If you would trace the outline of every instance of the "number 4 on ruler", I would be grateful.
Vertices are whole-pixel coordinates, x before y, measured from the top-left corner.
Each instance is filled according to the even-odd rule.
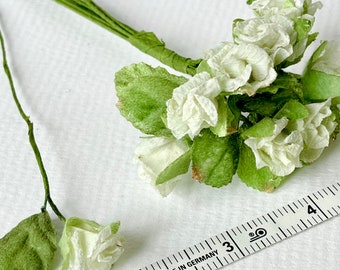
[[[310,205],[309,204],[307,210],[308,208],[308,214],[316,214],[317,212],[317,210]]]

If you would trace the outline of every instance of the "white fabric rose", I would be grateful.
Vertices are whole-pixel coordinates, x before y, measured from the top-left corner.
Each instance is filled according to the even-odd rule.
[[[197,135],[204,128],[215,126],[217,123],[218,118],[216,97],[222,92],[218,80],[215,78],[211,78],[208,72],[203,72],[197,74],[188,81],[175,89],[174,89],[172,98],[166,102],[167,108],[167,126],[172,132],[175,137],[179,139],[188,134],[192,138]]]
[[[300,132],[294,131],[289,134],[287,134],[283,131],[287,125],[289,121],[287,118],[282,118],[275,121],[275,128],[272,136],[268,137],[250,137],[245,140],[245,144],[251,148],[254,154],[256,161],[256,167],[259,169],[267,166],[274,175],[279,176],[285,176],[291,173],[297,168],[302,166],[299,156],[303,148],[303,140]]]
[[[159,191],[161,195],[165,196],[169,194],[173,189],[176,183],[179,179],[179,176],[173,179],[162,184],[156,185],[156,180],[159,174],[168,166],[174,161],[189,150],[189,146],[184,142],[173,138],[161,137],[144,137],[138,145],[135,150],[134,160],[139,166],[139,176],[144,179],[151,180],[151,184]]]
[[[305,106],[309,112],[309,116],[304,119],[299,119],[293,122],[289,126],[290,131],[293,129],[299,131],[302,135],[303,140],[304,144],[304,149],[301,154],[300,158],[303,162],[308,163],[314,162],[321,154],[326,147],[328,147],[331,135],[334,131],[337,125],[335,120],[335,116],[330,109],[331,101],[329,98],[327,101],[320,103],[314,103],[306,105]]]
[[[290,56],[293,52],[293,46],[296,41],[296,33],[293,22],[284,16],[278,15],[267,17],[259,17],[241,21],[236,21],[233,30],[234,39],[236,43],[245,43],[257,45],[265,50],[272,58],[274,62],[274,65],[278,65]]]
[[[314,16],[317,10],[322,7],[322,3],[319,1],[312,3],[312,0],[255,0],[251,5],[254,11],[260,16],[268,16],[278,14],[286,16],[290,18],[302,17],[308,18],[313,21],[314,20]]]
[[[115,223],[106,226],[102,226],[93,221],[78,218],[74,217],[67,220],[64,226],[64,230],[59,244],[63,258],[62,270],[110,270],[112,266],[119,258],[124,251],[123,246],[124,238],[116,233],[120,223]]]
[[[249,95],[255,94],[258,89],[269,86],[276,78],[277,74],[274,68],[273,61],[266,51],[258,46],[253,44],[246,44],[224,43],[218,47],[207,52],[205,56],[207,63],[210,68],[212,73],[219,81],[223,90],[230,93],[237,94],[242,94],[246,93]]]

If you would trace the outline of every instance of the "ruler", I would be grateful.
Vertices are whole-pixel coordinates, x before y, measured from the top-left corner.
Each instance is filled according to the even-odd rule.
[[[288,238],[300,232],[304,231],[333,217],[339,215],[340,211],[340,182],[338,182],[306,196],[284,206],[238,226],[223,232],[192,246],[179,251],[171,255],[149,265],[138,270],[211,270],[219,269],[263,249]]]

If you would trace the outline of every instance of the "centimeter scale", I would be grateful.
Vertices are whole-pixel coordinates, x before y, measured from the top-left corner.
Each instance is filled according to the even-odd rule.
[[[322,189],[284,206],[238,226],[232,229],[223,232],[199,243],[178,252],[149,265],[138,270],[185,270],[189,269],[202,270],[214,270],[228,265],[240,259],[272,245],[298,233],[308,229],[329,219],[340,214],[340,182]]]

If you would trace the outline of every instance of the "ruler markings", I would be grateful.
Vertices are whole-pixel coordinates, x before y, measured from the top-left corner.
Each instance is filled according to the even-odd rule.
[[[297,211],[299,208],[295,202],[291,203],[296,207]],[[295,212],[294,211],[294,213],[295,213]]]
[[[302,206],[300,207],[304,207],[304,206],[301,202],[300,200],[296,201]]]
[[[164,260],[162,260],[163,263],[166,268],[166,269],[170,269],[169,268]],[[161,268],[161,267],[160,266],[160,268]]]
[[[313,222],[312,224],[311,221],[308,219],[307,219],[308,223],[312,226],[314,226]]]
[[[269,213],[267,214],[270,219],[271,219],[274,224],[276,224],[275,220],[273,219]]]
[[[280,216],[284,216],[280,209],[276,210],[282,215]]]
[[[263,225],[263,223],[260,218],[257,218],[258,222],[262,225]]]
[[[272,211],[273,215],[274,214],[277,219],[278,217],[278,215],[274,212],[276,211]]]
[[[295,214],[296,213],[294,209],[289,205],[288,204],[289,209]]]
[[[273,239],[274,243],[277,243],[277,240],[273,237],[275,236],[271,235],[272,239]]]
[[[329,217],[333,217],[334,216],[329,209],[328,211],[327,209],[327,213],[331,216]]]
[[[297,226],[299,227],[300,231],[303,231],[303,227],[302,229],[301,227],[298,223]]]
[[[318,191],[318,193],[323,199],[324,197],[320,191]]]
[[[211,246],[210,245],[206,239],[205,242],[210,250],[212,250]]]
[[[242,234],[242,232],[240,228],[238,227],[237,226],[238,231]]]
[[[202,248],[202,250],[205,250],[205,248],[202,242],[201,241],[200,245]]]
[[[232,263],[256,252],[263,249],[323,222],[339,214],[340,212],[340,183],[338,182],[279,208],[212,237],[201,242],[160,260],[139,270],[183,270],[187,269],[208,270],[215,270]]]
[[[276,233],[276,234],[279,238],[281,242],[283,239],[279,234],[280,233]]]
[[[326,188],[335,196],[336,194],[335,195],[334,191],[331,191],[333,190],[329,187]]]
[[[303,198],[303,200],[306,204],[307,206],[309,204],[306,198]],[[316,196],[315,192],[313,195],[316,197]]]
[[[278,227],[278,228],[285,238],[287,238],[287,236],[284,232],[281,227]]]
[[[287,207],[283,207],[283,210],[288,214],[289,213],[287,209],[285,208]],[[288,206],[290,207],[289,204]]]
[[[221,245],[222,242],[219,238],[217,234],[215,237]]]
[[[183,250],[188,259],[191,260],[191,258],[186,251],[187,250]]]
[[[170,264],[173,264],[170,258],[171,257],[167,257],[168,260]]]
[[[235,261],[233,257],[232,258],[231,254],[228,254],[232,262],[234,262]]]
[[[249,256],[251,254],[247,247],[245,247],[245,249]]]
[[[229,232],[228,231],[226,232],[229,237],[234,244],[241,253],[243,256],[244,257],[245,256],[243,252],[238,245],[231,236]]]
[[[198,253],[202,252],[199,247],[199,244],[194,245],[195,248],[195,253],[197,250]]]
[[[218,262],[222,265],[220,266],[224,266],[224,265],[218,257],[217,258]]]

